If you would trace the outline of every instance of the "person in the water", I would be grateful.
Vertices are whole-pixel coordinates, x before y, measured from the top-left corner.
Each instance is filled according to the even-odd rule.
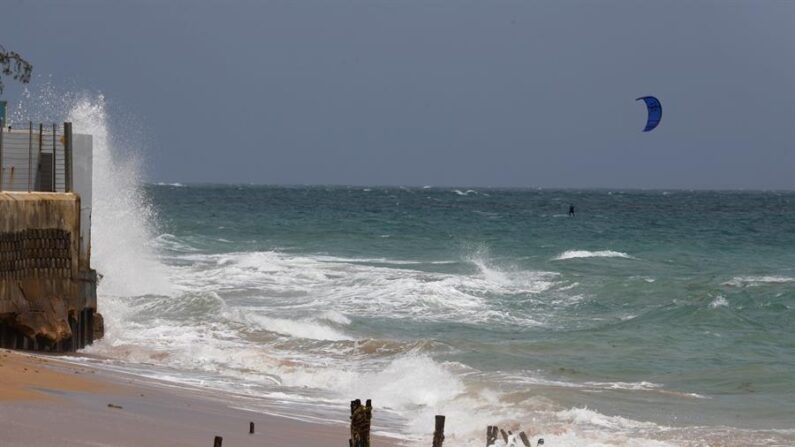
[[[573,204],[570,204],[569,209],[569,213],[568,213],[570,217],[574,217],[575,215],[575,208]]]

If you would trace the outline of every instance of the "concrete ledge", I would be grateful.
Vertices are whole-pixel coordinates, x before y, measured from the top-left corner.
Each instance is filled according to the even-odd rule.
[[[0,194],[0,322],[9,337],[24,337],[25,348],[60,346],[66,340],[75,340],[69,345],[75,349],[93,341],[93,316],[96,310],[96,273],[88,267],[89,259],[80,259],[80,197],[73,193],[34,192],[30,193],[4,192]]]

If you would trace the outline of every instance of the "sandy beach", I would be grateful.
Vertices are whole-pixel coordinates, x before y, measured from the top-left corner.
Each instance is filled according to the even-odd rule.
[[[201,390],[178,388],[149,380],[65,362],[53,357],[0,350],[0,445],[7,447],[100,446],[137,447],[212,446],[215,436],[223,436],[223,446],[241,447],[270,445],[311,446],[346,445],[348,437],[347,428],[338,424],[309,423],[232,408],[220,395]],[[374,437],[373,443],[380,446],[397,446],[395,440]],[[256,434],[249,434],[249,422],[255,422]],[[342,414],[347,408],[340,408]]]

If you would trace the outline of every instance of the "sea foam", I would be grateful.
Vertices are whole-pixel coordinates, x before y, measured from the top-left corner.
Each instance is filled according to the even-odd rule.
[[[594,251],[580,250],[568,250],[553,258],[555,260],[562,260],[582,258],[604,257],[611,258],[621,258],[634,259],[633,257],[627,254],[627,253],[609,250]]]
[[[759,276],[738,276],[734,277],[730,280],[725,282],[724,285],[736,287],[751,287],[769,284],[782,284],[795,282],[795,277],[772,275],[761,275]]]
[[[709,307],[713,309],[715,309],[720,307],[724,307],[728,306],[728,302],[725,297],[719,295],[714,299],[710,302]]]

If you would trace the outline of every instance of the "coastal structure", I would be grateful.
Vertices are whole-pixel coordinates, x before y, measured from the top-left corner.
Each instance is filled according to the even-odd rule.
[[[92,136],[72,133],[71,122],[60,126],[29,123],[23,130],[0,123],[0,347],[44,351],[73,351],[84,347],[103,335],[103,319],[97,311],[97,275],[90,265],[91,235]]]

